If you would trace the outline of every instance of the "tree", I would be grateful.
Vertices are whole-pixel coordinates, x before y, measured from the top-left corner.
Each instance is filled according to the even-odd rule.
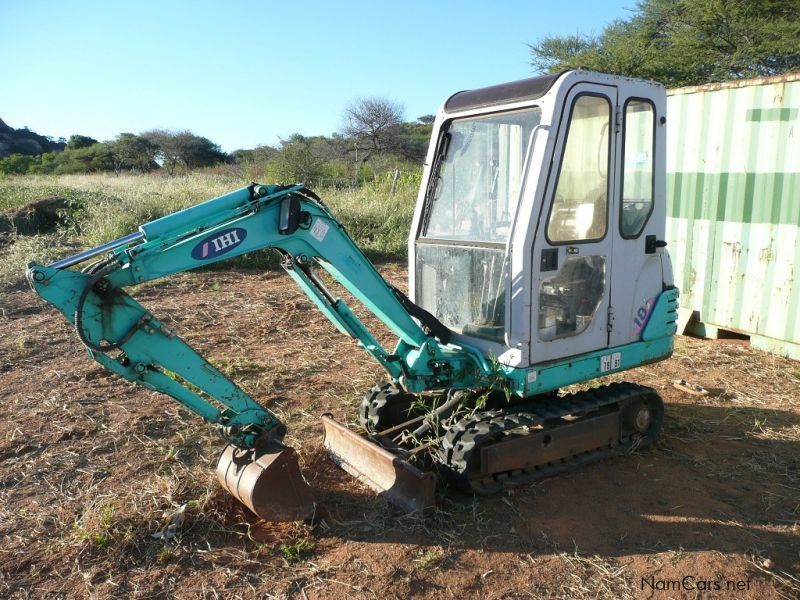
[[[219,146],[207,138],[196,135],[188,131],[182,131],[177,134],[175,141],[177,145],[181,161],[190,170],[196,168],[207,166],[224,161],[227,157],[221,150]]]
[[[270,159],[270,175],[279,181],[289,183],[304,182],[312,186],[311,182],[319,178],[321,174],[322,161],[314,151],[312,138],[306,138],[300,134],[294,133],[287,139],[281,139],[281,149]]]
[[[114,155],[110,144],[106,143],[97,143],[90,146],[76,149],[66,149],[62,152],[57,154],[55,158],[55,167],[53,171],[56,174],[64,174],[109,171],[114,169]]]
[[[425,125],[432,125],[435,120],[435,115],[431,114],[427,114],[421,116],[417,118],[417,121]]]
[[[178,165],[182,164],[188,169],[206,166],[225,160],[226,156],[218,146],[205,137],[198,136],[187,130],[176,132],[158,129],[145,132],[141,136],[156,148],[156,157],[167,170],[170,175],[174,174]]]
[[[424,160],[432,132],[432,125],[423,123],[418,119],[416,123],[412,122],[404,123],[400,125],[397,140],[399,144],[395,153],[399,156],[414,163],[418,164]]]
[[[277,149],[267,145],[261,145],[251,149],[239,149],[232,152],[231,157],[235,164],[243,164],[247,163],[251,164],[264,163],[274,156],[278,151]]]
[[[779,74],[800,68],[800,0],[731,1],[727,0],[640,0],[629,19],[614,21],[597,37],[579,34],[560,37],[548,36],[531,45],[531,64],[539,72],[555,72],[568,69],[583,68],[611,73],[658,80],[669,86],[693,85],[716,81]]]
[[[369,97],[355,100],[345,108],[343,133],[368,149],[368,155],[372,153],[390,152],[397,147],[397,136],[399,125],[403,122],[404,108],[402,104],[380,97]]]
[[[130,170],[134,170],[142,172],[146,172],[158,166],[155,160],[157,149],[152,143],[143,137],[130,133],[122,133],[110,144],[114,155],[115,171]]]
[[[176,134],[168,130],[156,129],[145,132],[140,135],[150,144],[156,148],[155,157],[170,175],[174,175],[177,166],[180,162],[180,148],[175,139]]]
[[[57,166],[57,160],[64,152],[47,152],[38,157],[39,162],[31,165],[28,170],[28,173],[37,174],[52,174]]]
[[[77,134],[73,134],[69,139],[66,145],[67,149],[74,150],[89,147],[99,142],[98,141],[88,136]]]

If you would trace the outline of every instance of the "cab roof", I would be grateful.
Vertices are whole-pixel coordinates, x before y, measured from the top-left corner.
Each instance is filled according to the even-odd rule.
[[[536,99],[545,95],[560,76],[567,71],[562,72],[471,90],[461,91],[452,95],[445,103],[445,111],[450,112],[457,112],[470,109]]]

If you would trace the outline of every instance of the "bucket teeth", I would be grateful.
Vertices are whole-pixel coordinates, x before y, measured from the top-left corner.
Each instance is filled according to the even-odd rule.
[[[315,504],[311,493],[311,489],[302,476],[294,449],[273,441],[263,450],[244,450],[231,445],[226,446],[219,458],[216,471],[219,482],[222,486],[260,518],[271,521],[294,521],[311,519],[315,513]]]

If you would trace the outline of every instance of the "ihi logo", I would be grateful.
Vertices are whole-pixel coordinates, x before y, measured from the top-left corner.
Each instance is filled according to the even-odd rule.
[[[245,229],[236,227],[217,232],[205,238],[194,247],[191,253],[193,258],[197,260],[208,260],[216,258],[232,250],[241,244],[245,239],[248,233]]]

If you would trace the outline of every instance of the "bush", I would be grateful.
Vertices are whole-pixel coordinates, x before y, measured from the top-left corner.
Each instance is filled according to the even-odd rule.
[[[31,165],[37,161],[34,157],[22,154],[12,154],[0,160],[0,171],[6,174],[22,174],[27,173]]]

